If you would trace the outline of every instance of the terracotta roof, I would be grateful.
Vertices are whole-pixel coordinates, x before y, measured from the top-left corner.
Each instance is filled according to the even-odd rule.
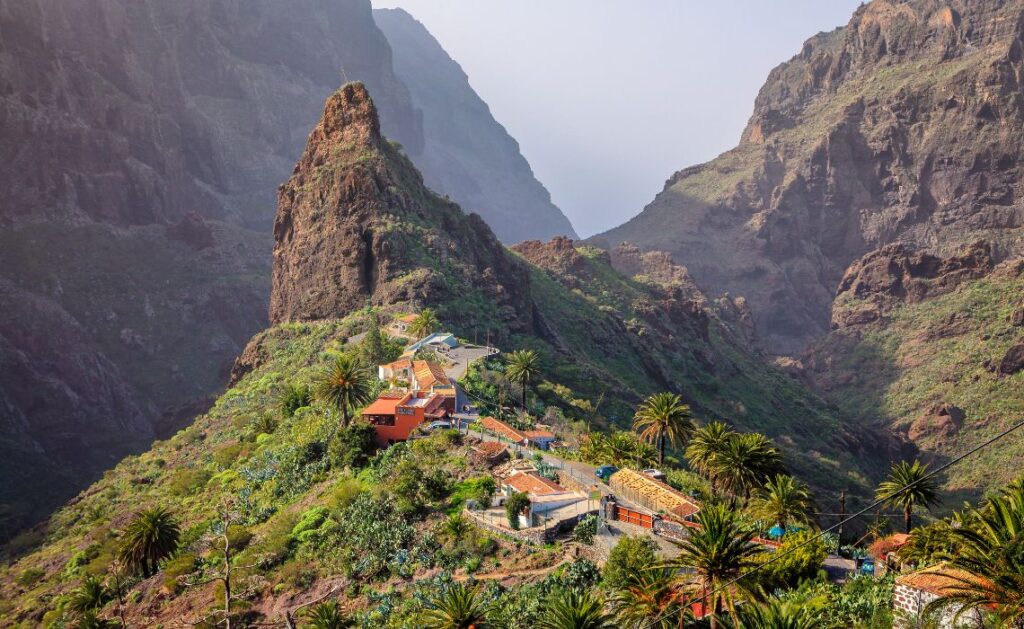
[[[637,502],[648,508],[668,513],[681,518],[689,517],[700,511],[701,505],[698,501],[678,491],[666,484],[635,471],[623,468],[611,476],[608,483],[615,492],[622,493],[624,498]]]
[[[936,565],[901,576],[896,579],[896,583],[915,589],[924,591],[939,596],[943,596],[957,592],[959,588],[965,587],[969,583],[985,583],[985,580],[966,571],[951,567],[944,562]]]
[[[436,385],[448,386],[450,381],[441,366],[435,363],[427,361],[412,361],[413,373],[419,387],[423,389],[428,389]]]
[[[485,441],[478,444],[473,447],[474,450],[479,452],[490,458],[498,456],[507,450],[506,446],[498,442]]]
[[[518,431],[507,424],[491,417],[484,417],[479,421],[484,429],[511,440],[517,443],[528,440],[524,434]]]
[[[393,370],[410,368],[412,365],[412,361],[407,358],[403,358],[381,366],[382,367]]]
[[[556,483],[533,473],[525,472],[516,472],[505,479],[504,483],[519,492],[526,493],[532,496],[540,496],[567,492],[567,490]]]
[[[408,323],[412,323],[416,321],[418,315],[414,314],[408,314],[397,318],[397,321]]]
[[[394,415],[397,406],[409,396],[403,395],[399,397],[392,395],[384,394],[364,409],[362,415]]]
[[[552,439],[557,438],[555,434],[549,431],[543,430],[532,430],[530,431],[524,431],[521,433],[529,439]]]

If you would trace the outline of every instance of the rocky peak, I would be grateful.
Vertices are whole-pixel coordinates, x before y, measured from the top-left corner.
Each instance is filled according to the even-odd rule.
[[[510,329],[530,325],[528,277],[525,267],[508,254],[479,216],[463,214],[459,207],[427,190],[418,171],[397,146],[382,138],[374,103],[363,84],[349,83],[326,100],[323,117],[312,133],[290,180],[281,186],[275,228],[274,266],[270,313],[272,323],[337,318],[368,304],[378,306],[439,307],[447,322],[466,327],[492,325],[498,322]],[[488,318],[453,307],[457,300],[479,295],[491,308]]]

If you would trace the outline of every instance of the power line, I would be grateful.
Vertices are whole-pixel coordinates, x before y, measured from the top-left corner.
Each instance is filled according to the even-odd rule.
[[[890,500],[894,497],[931,478],[995,442],[1024,426],[1024,419],[1004,431],[930,472],[918,480],[908,484],[877,500],[863,509],[827,529],[821,531],[803,542],[784,552],[777,552],[772,558],[709,592],[703,596],[704,601],[747,577],[831,532],[835,529],[859,517]],[[651,627],[658,621],[668,615],[667,611],[653,618],[647,626]]]

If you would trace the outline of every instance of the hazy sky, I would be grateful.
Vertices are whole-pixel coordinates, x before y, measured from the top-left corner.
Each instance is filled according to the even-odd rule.
[[[373,0],[375,7],[403,7],[422,22],[467,73],[474,88],[489,105],[495,117],[517,139],[536,174],[583,237],[623,223],[649,203],[674,171],[712,158],[735,145],[752,109],[754,98],[771,68],[795,55],[809,36],[847,23],[859,0],[466,0]]]

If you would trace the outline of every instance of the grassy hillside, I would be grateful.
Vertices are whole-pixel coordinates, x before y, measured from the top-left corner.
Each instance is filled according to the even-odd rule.
[[[996,369],[1009,347],[1024,340],[1024,329],[1011,323],[1011,314],[1020,307],[1024,289],[1024,275],[1012,267],[1003,267],[983,279],[968,283],[953,292],[920,303],[897,306],[883,323],[838,330],[814,347],[811,354],[820,366],[813,375],[824,394],[849,416],[874,425],[890,427],[913,438],[927,458],[942,462],[991,437],[1024,417],[1024,372],[1005,376]],[[956,466],[948,473],[946,488],[975,494],[1013,480],[1019,472],[1019,462],[1024,453],[1024,436],[1017,434],[978,455],[972,464]],[[957,407],[965,414],[960,426],[936,416],[935,409],[945,404]],[[836,308],[856,308],[856,299],[838,303]]]

